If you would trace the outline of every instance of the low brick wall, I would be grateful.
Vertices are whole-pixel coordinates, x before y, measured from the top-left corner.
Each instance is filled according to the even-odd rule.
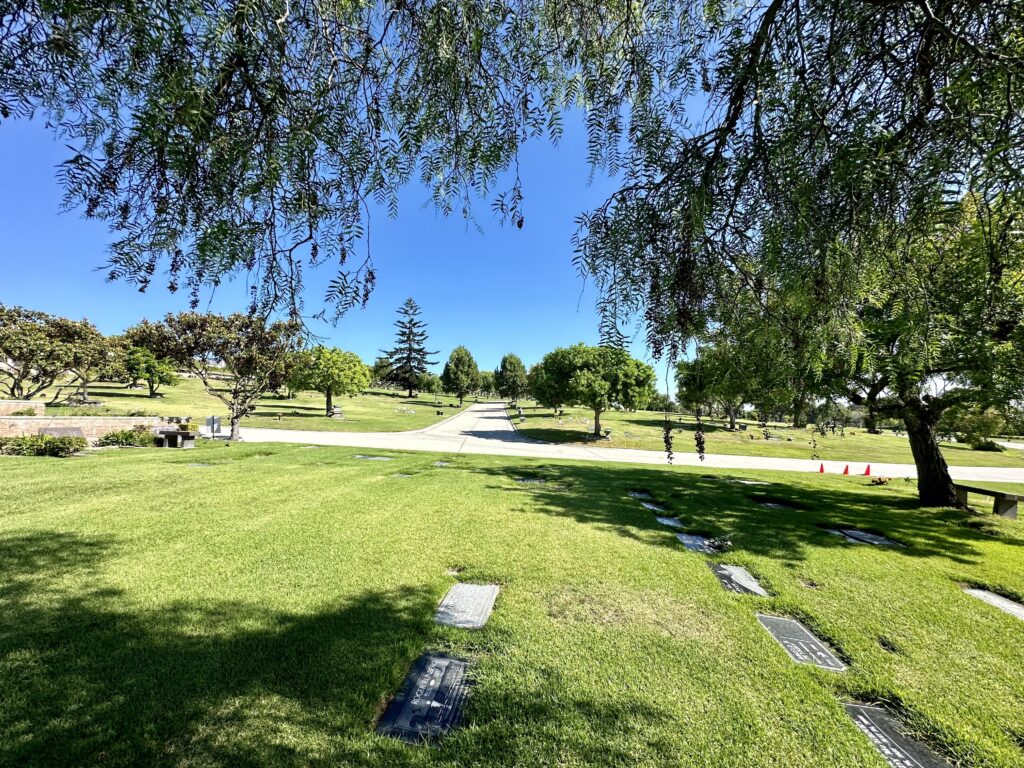
[[[86,439],[93,442],[103,435],[112,431],[130,429],[136,425],[144,425],[148,427],[155,427],[165,423],[164,417],[72,416],[35,417],[25,416],[0,416],[0,437],[7,437],[29,435],[37,435],[41,428],[80,428]]]
[[[17,411],[21,411],[29,408],[33,408],[37,416],[43,416],[45,413],[45,404],[39,401],[19,400],[0,400],[0,416],[6,416]]]

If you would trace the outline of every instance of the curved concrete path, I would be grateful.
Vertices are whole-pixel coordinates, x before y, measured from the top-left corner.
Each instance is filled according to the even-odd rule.
[[[539,442],[522,436],[515,430],[501,403],[480,403],[469,407],[452,417],[425,429],[406,432],[346,432],[245,428],[240,431],[245,442],[281,442],[380,449],[499,455],[523,457],[667,465],[666,454],[660,451],[606,448],[595,445],[562,445]],[[821,463],[817,460],[717,454],[706,454],[703,464],[694,452],[687,450],[675,452],[674,465],[734,469],[817,472]],[[950,467],[955,480],[990,481],[1024,483],[1024,468],[966,467]],[[916,477],[916,471],[913,464],[871,463],[871,474],[893,477]],[[828,461],[824,463],[827,473],[839,474],[848,462]],[[850,463],[851,474],[863,474],[865,463]]]

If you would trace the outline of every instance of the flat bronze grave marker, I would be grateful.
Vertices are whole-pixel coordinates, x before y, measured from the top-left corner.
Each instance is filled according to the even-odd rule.
[[[1024,606],[1000,595],[987,590],[972,588],[966,588],[965,592],[1001,610],[1024,621]]]
[[[441,737],[460,724],[468,686],[466,679],[468,662],[443,654],[428,654],[417,659],[405,680],[401,689],[388,707],[378,724],[377,733],[395,738],[410,744],[418,744]]]
[[[680,529],[684,527],[683,523],[676,519],[662,516],[655,516],[656,521],[663,525],[674,528]]]
[[[816,637],[799,622],[787,618],[757,614],[757,619],[765,629],[783,648],[795,662],[809,664],[831,671],[845,671],[846,665],[840,660]]]
[[[717,554],[718,551],[707,537],[694,534],[680,533],[675,536],[688,550],[710,555]]]
[[[862,531],[858,529],[842,528],[830,528],[826,530],[834,535],[840,536],[853,543],[865,543],[877,546],[902,547],[903,545],[895,541],[883,536]]]
[[[655,503],[647,501],[642,501],[641,504],[644,508],[654,512],[663,512],[667,511],[665,507]]]
[[[354,458],[363,460],[376,461],[389,461],[393,459],[391,457],[371,455],[366,455],[358,454],[354,456]]]
[[[708,563],[709,567],[725,589],[738,594],[750,594],[765,597],[769,596],[753,575],[745,568],[740,566],[712,563]]]
[[[487,584],[474,584],[460,583],[452,586],[440,604],[435,615],[435,621],[440,624],[465,629],[480,629],[485,625],[492,611],[494,603],[500,589],[499,585]]]
[[[856,725],[874,745],[892,768],[943,768],[949,765],[926,746],[902,733],[898,721],[885,710],[879,707],[853,704],[844,704],[844,709]]]

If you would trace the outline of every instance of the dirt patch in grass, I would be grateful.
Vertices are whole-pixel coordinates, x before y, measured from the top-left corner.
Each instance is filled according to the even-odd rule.
[[[713,622],[693,603],[655,591],[598,594],[574,588],[565,588],[552,593],[547,600],[548,614],[554,621],[604,627],[641,628],[668,637],[682,639],[707,638],[717,634]]]

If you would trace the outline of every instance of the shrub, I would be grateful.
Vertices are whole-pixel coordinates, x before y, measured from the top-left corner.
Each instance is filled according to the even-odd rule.
[[[131,410],[127,411],[125,415],[131,417],[146,417],[157,416],[158,414],[150,412],[144,411],[146,410]]]
[[[85,449],[88,444],[84,437],[59,437],[43,435],[41,436],[28,436],[4,438],[0,438],[0,454],[23,456],[32,456],[67,457]]]
[[[19,409],[11,412],[10,416],[35,416],[37,411],[33,408],[25,408],[23,409]]]
[[[154,445],[154,437],[148,428],[142,425],[137,425],[131,429],[110,431],[97,440],[97,446],[143,447],[150,447]]]
[[[1005,447],[989,439],[982,439],[971,442],[971,450],[994,452],[1003,452],[1007,449]]]

